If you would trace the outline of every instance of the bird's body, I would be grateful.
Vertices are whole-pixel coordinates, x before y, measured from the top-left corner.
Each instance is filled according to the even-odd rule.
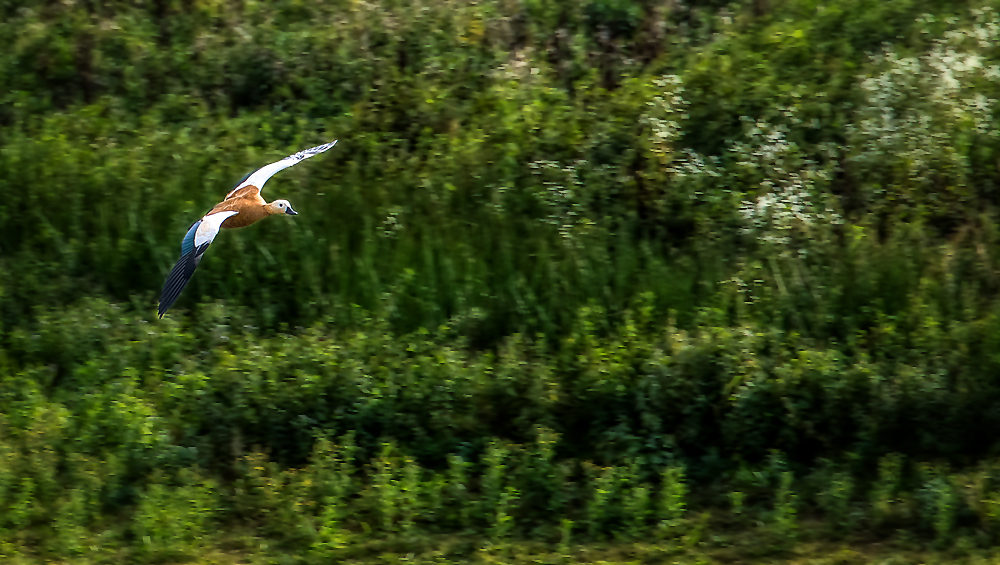
[[[252,186],[248,186],[235,191],[233,196],[229,196],[223,201],[213,207],[207,215],[227,211],[234,211],[238,214],[228,218],[221,224],[221,228],[236,228],[248,226],[272,214],[268,210],[266,201],[260,195],[259,188]]]
[[[171,307],[193,274],[205,251],[222,228],[238,228],[248,226],[270,215],[280,214],[297,215],[287,200],[277,200],[267,203],[260,194],[262,186],[273,174],[302,160],[325,151],[335,145],[335,141],[330,143],[305,150],[263,167],[243,179],[224,199],[190,227],[182,241],[181,256],[164,283],[158,311],[160,318]]]

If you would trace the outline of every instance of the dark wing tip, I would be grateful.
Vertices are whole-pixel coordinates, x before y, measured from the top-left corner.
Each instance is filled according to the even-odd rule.
[[[158,309],[158,314],[161,319],[166,311],[173,305],[192,276],[197,264],[196,257],[198,254],[196,250],[183,254],[169,274],[163,286]]]
[[[337,144],[337,140],[300,151],[286,158],[295,161],[293,162],[298,162],[310,157],[324,152],[333,147]]]

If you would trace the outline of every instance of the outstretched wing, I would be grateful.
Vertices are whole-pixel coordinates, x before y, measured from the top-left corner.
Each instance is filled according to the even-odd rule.
[[[307,149],[289,156],[279,161],[272,163],[261,168],[244,178],[226,197],[227,199],[233,196],[236,192],[245,187],[256,187],[259,192],[263,187],[267,180],[276,173],[297,163],[303,160],[326,151],[336,145],[337,141]]]
[[[233,211],[224,211],[206,216],[196,222],[190,227],[181,244],[181,256],[169,274],[162,289],[158,312],[160,319],[175,302],[186,285],[190,280],[203,255],[218,233],[224,221],[239,212]]]

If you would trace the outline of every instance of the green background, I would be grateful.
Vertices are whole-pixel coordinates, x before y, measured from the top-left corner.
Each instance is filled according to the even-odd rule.
[[[1000,426],[999,129],[994,119],[1000,94],[1000,18],[989,3],[918,0],[628,1],[229,1],[197,0],[22,2],[0,1],[0,553],[16,559],[150,562],[242,556],[315,563],[414,554],[429,560],[569,560],[583,546],[591,559],[627,559],[614,548],[633,547],[645,561],[810,558],[836,551],[823,543],[889,544],[905,564],[909,552],[941,551],[944,560],[987,558],[1000,533],[1000,463],[992,432]],[[263,196],[288,199],[300,214],[220,234],[177,304],[161,321],[154,317],[159,288],[177,257],[184,231],[250,170],[334,138],[339,145],[271,178]],[[874,560],[863,548],[837,562]]]

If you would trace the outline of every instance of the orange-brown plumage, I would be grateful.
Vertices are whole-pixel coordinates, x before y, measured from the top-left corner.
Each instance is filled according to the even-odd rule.
[[[216,205],[207,215],[225,211],[234,211],[238,213],[228,218],[221,224],[221,228],[238,228],[248,226],[271,214],[268,203],[260,196],[260,190],[253,186],[246,186],[235,191],[222,202]]]

